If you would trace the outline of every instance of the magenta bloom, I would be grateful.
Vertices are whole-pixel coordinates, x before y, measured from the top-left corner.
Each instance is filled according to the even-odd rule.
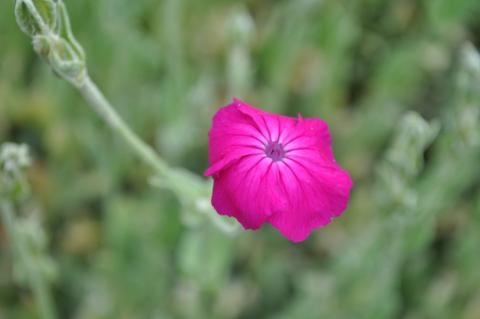
[[[247,229],[257,229],[264,223],[269,223],[291,241],[298,242],[305,240],[313,230],[329,224],[333,218],[339,216],[347,208],[352,181],[348,174],[335,161],[331,146],[331,139],[327,124],[319,119],[292,118],[265,112],[254,108],[235,98],[233,103],[220,109],[213,118],[213,126],[209,133],[209,156],[210,166],[204,175],[213,176],[214,182],[212,204],[219,214],[234,217]]]

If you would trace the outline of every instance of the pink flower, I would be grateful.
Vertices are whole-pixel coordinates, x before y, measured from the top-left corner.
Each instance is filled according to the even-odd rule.
[[[269,223],[291,241],[298,242],[305,240],[313,230],[329,224],[333,218],[339,216],[347,208],[352,181],[348,174],[336,163],[331,147],[331,139],[327,124],[319,119],[297,119],[265,112],[254,108],[235,98],[233,103],[220,109],[213,118],[213,126],[209,133],[209,157],[210,165],[204,176],[213,176],[214,182],[212,204],[219,214],[234,217],[247,229],[257,229],[265,223]]]

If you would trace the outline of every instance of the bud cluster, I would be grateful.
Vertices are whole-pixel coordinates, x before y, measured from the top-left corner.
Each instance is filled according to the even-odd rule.
[[[49,63],[52,68],[58,75],[76,85],[80,86],[83,82],[86,76],[86,60],[84,51],[73,35],[70,22],[66,8],[62,0],[16,0],[15,13],[17,22],[22,31],[29,35],[32,39],[34,50]]]

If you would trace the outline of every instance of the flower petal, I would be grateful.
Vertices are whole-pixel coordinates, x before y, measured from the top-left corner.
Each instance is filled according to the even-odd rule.
[[[335,162],[333,152],[331,146],[331,138],[327,124],[323,121],[319,119],[307,119],[299,118],[297,127],[295,128],[296,134],[290,134],[293,135],[289,139],[285,139],[283,143],[287,152],[293,152],[297,150],[308,150],[308,149],[317,151],[326,160],[330,162]]]
[[[213,125],[209,133],[209,159],[210,163],[213,167],[207,170],[206,175],[211,175],[215,172],[220,170],[226,165],[236,159],[246,156],[261,154],[267,141],[260,132],[251,118],[239,111],[234,104],[230,104],[217,112],[213,119]]]
[[[285,236],[296,243],[305,240],[313,230],[329,224],[333,218],[339,216],[346,208],[348,203],[349,193],[352,186],[352,181],[346,172],[336,165],[328,167],[323,166],[315,168],[313,164],[304,164],[300,162],[295,162],[291,160],[287,160],[279,165],[281,169],[281,177],[284,191],[283,196],[289,199],[287,208],[277,212],[269,218],[269,222]]]
[[[269,114],[268,113],[258,110],[254,108],[248,104],[238,99],[234,98],[233,100],[236,107],[238,111],[247,116],[251,118],[255,124],[258,130],[267,141],[272,141],[272,136],[264,116]]]
[[[257,229],[266,221],[269,216],[282,209],[286,208],[286,199],[280,192],[279,172],[278,165],[271,160],[265,157],[260,157],[252,156],[243,158],[236,163],[235,165],[223,170],[214,177],[214,186],[212,200],[212,205],[220,214],[234,217],[247,229]]]

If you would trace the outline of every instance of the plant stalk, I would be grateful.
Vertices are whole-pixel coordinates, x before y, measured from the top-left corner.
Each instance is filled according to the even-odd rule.
[[[46,319],[56,319],[57,317],[54,308],[53,300],[47,283],[43,277],[41,276],[36,268],[35,256],[33,256],[23,236],[18,231],[16,224],[13,204],[8,200],[4,199],[0,199],[0,207],[3,224],[6,230],[14,252],[16,254],[21,266],[24,267],[33,296],[38,306],[41,318]]]
[[[81,85],[77,86],[82,95],[88,103],[100,117],[104,119],[107,124],[117,133],[125,139],[125,140],[143,161],[149,165],[162,177],[166,177],[169,175],[168,166],[165,161],[160,158],[154,150],[134,133],[118,114],[102,93],[88,75],[87,75]]]

